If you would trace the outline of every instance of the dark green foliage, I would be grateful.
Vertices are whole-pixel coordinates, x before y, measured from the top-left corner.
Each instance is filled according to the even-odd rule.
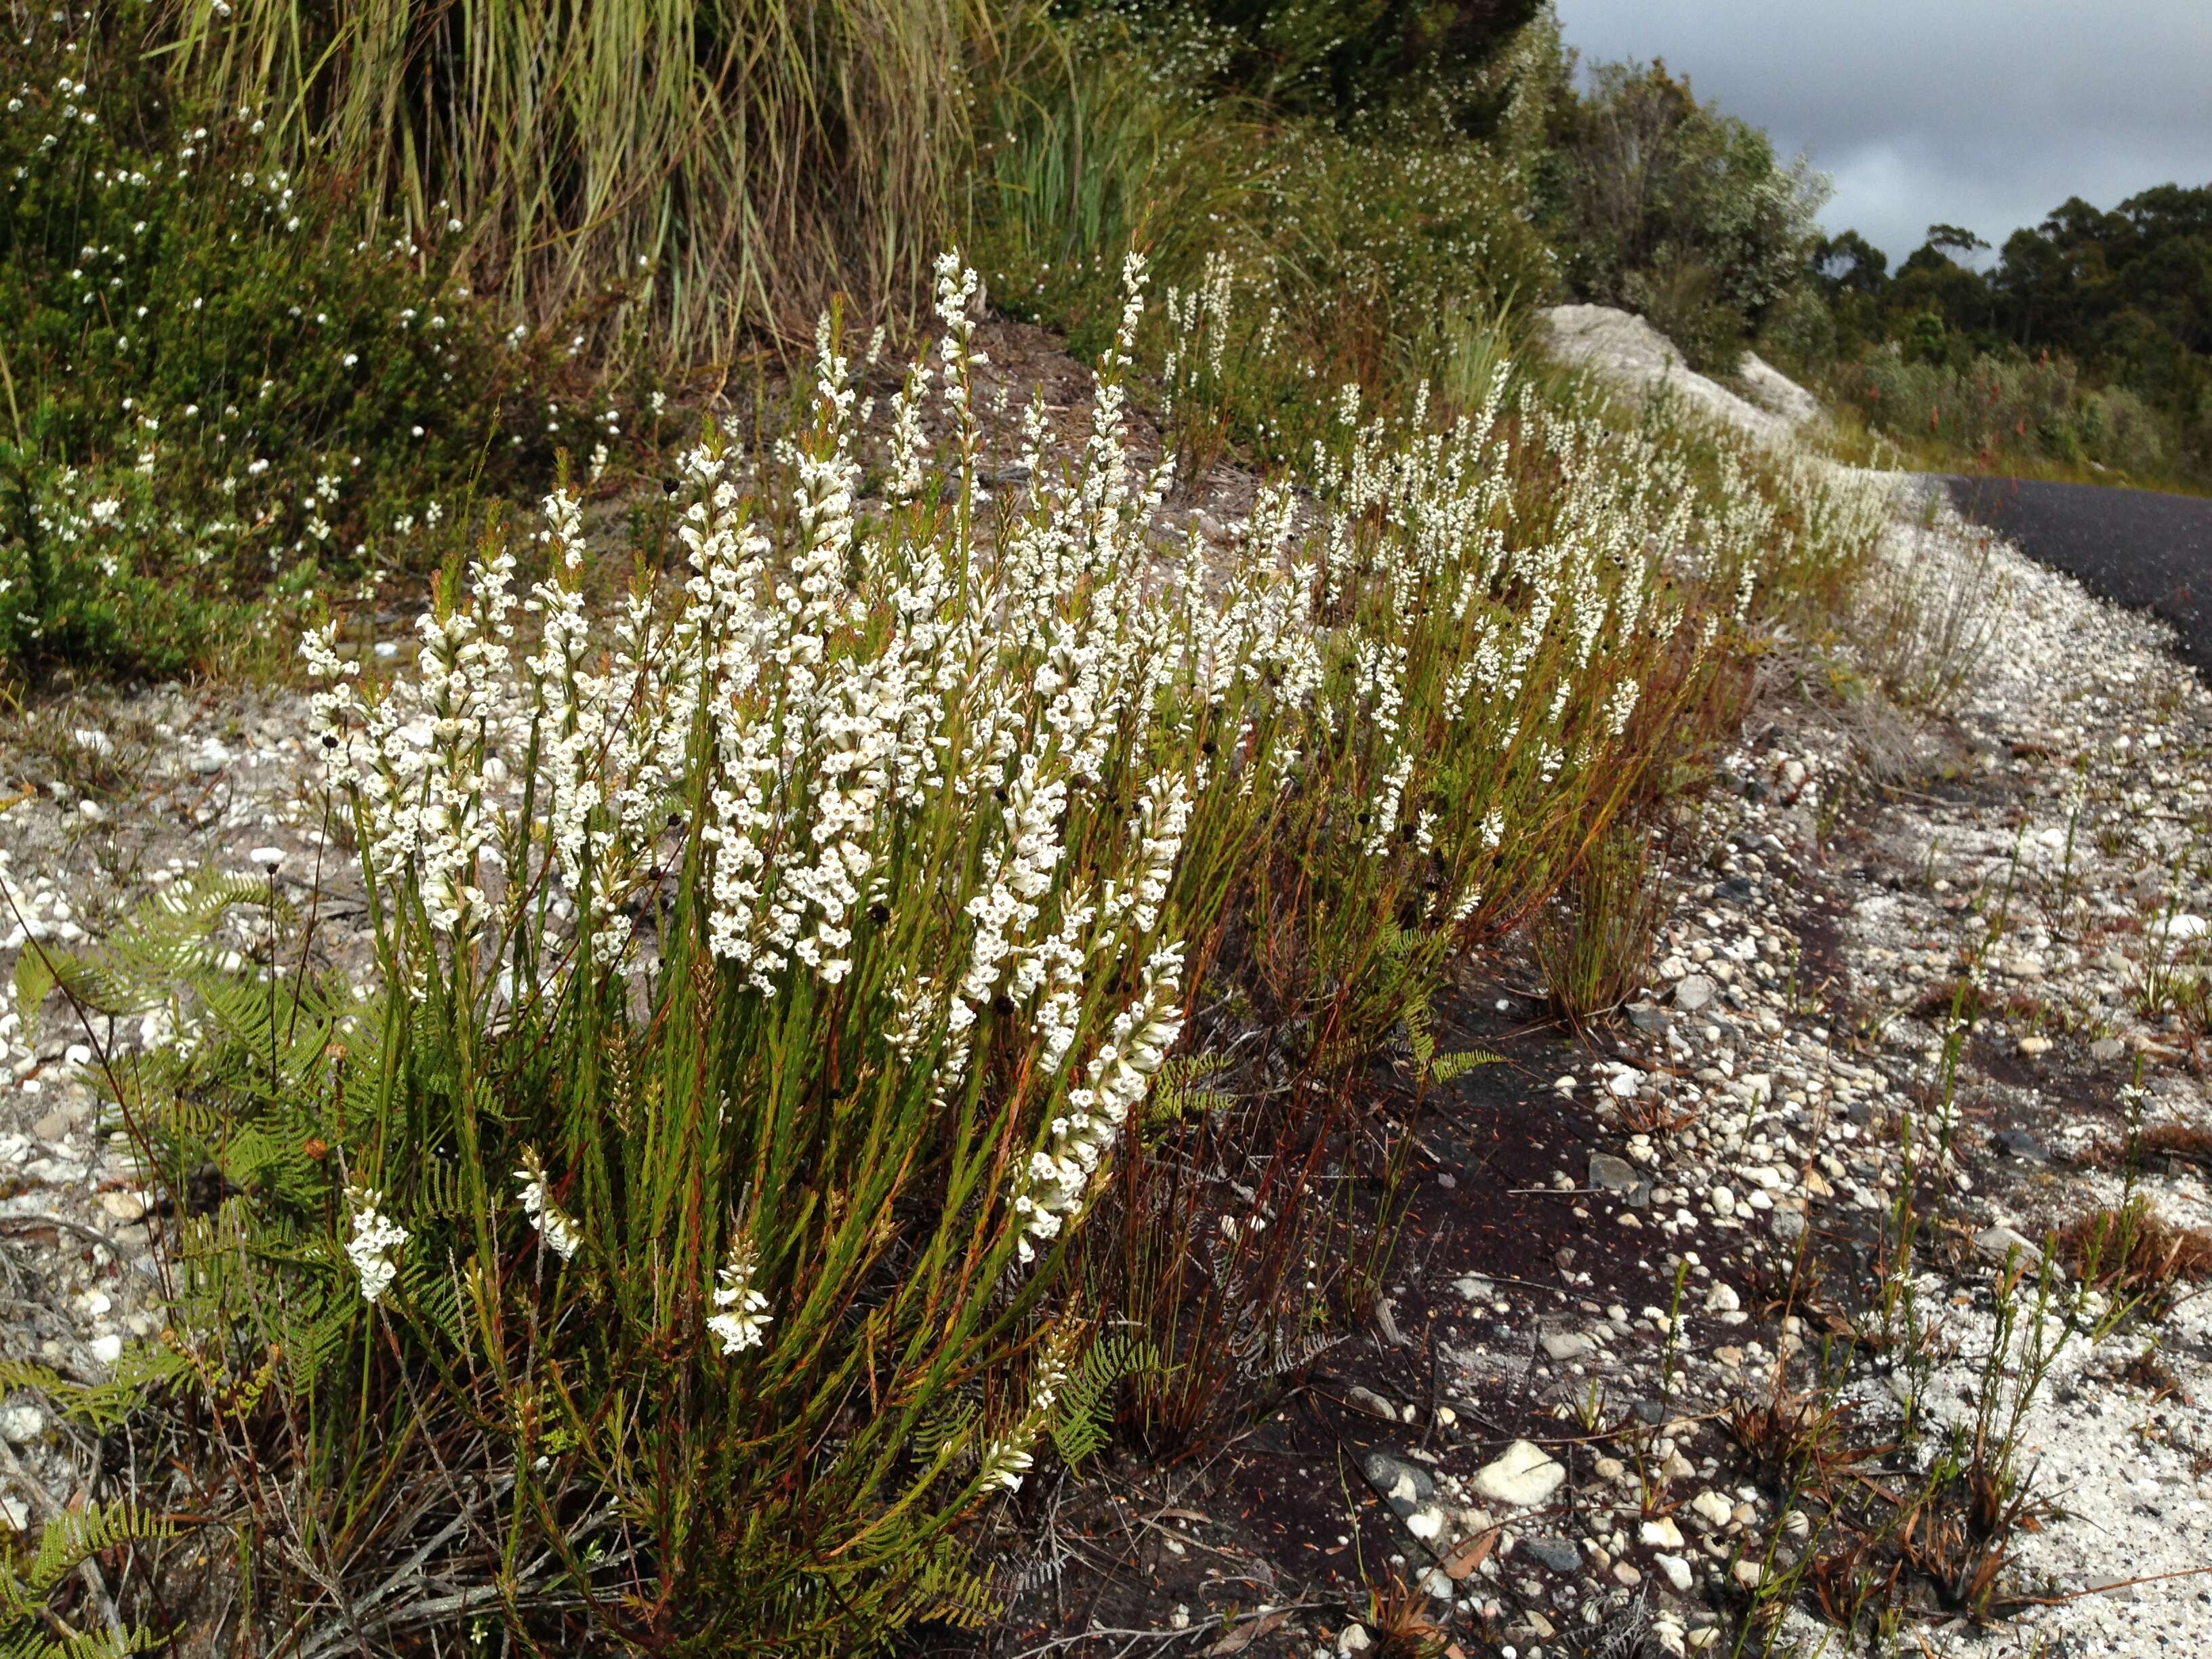
[[[1542,9],[1541,0],[1200,0],[1195,8],[1181,0],[1135,0],[1118,9],[1155,26],[1186,26],[1194,14],[1219,33],[1216,73],[1222,84],[1287,112],[1320,116],[1342,125],[1418,105],[1440,111],[1455,131],[1477,134],[1493,125],[1504,101],[1485,75]]]
[[[1544,224],[1558,242],[1568,283],[1579,297],[1637,309],[1672,337],[1694,365],[1724,372],[1734,368],[1749,330],[1796,283],[1816,241],[1813,215],[1826,195],[1826,182],[1802,162],[1783,166],[1764,131],[1696,100],[1688,82],[1656,63],[1600,64],[1582,92],[1562,77],[1553,90],[1547,119],[1548,163],[1536,169]]]
[[[206,665],[256,604],[357,579],[386,560],[393,521],[437,501],[452,514],[473,490],[514,489],[548,474],[556,442],[590,447],[591,430],[544,402],[552,365],[544,348],[502,338],[432,234],[366,243],[344,179],[264,170],[251,112],[202,111],[166,82],[134,29],[95,14],[82,27],[43,21],[0,43],[0,68],[12,94],[0,121],[0,659],[169,675]]]

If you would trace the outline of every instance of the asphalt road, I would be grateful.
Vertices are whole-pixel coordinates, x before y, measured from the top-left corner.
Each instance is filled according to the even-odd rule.
[[[1951,476],[1942,478],[1961,516],[1994,530],[2033,559],[2078,578],[2091,591],[2121,605],[2148,611],[2172,624],[2179,636],[2179,654],[2204,674],[2212,675],[2212,500],[2087,484]]]

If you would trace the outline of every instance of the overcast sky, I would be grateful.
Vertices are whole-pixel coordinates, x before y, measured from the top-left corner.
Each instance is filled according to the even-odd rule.
[[[1969,228],[1993,245],[2077,194],[2104,209],[2153,184],[2212,184],[2212,0],[1556,0],[1567,42],[1587,60],[1662,57],[1672,71],[1688,74],[1698,96],[1767,130],[1785,158],[1803,149],[1837,185],[1821,221],[1830,232],[1855,227],[1898,262],[1923,241],[1927,225],[1938,221]]]

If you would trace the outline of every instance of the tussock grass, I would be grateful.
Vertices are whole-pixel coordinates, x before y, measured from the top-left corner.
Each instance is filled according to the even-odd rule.
[[[263,111],[271,157],[307,158],[355,179],[368,223],[419,234],[458,220],[469,259],[523,318],[575,317],[590,329],[684,362],[728,358],[748,333],[802,339],[834,290],[893,306],[924,297],[929,260],[948,235],[965,155],[971,76],[988,70],[1027,26],[1027,10],[968,0],[624,0],[592,6],[434,4],[426,1],[163,0],[172,75],[204,96]]]

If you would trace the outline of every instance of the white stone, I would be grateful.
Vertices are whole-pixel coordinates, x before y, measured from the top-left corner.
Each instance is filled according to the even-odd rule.
[[[1705,974],[1690,974],[1674,985],[1674,1000],[1676,1006],[1685,1012],[1694,1012],[1708,1006],[1716,992],[1713,981]]]
[[[36,1405],[20,1403],[0,1409],[0,1437],[11,1444],[21,1445],[32,1442],[43,1433],[46,1424],[44,1413]]]
[[[118,1221],[125,1222],[136,1221],[144,1215],[147,1207],[144,1197],[135,1192],[118,1189],[103,1192],[99,1196],[99,1203],[103,1211]]]
[[[1655,1563],[1677,1593],[1686,1595],[1692,1590],[1695,1580],[1688,1560],[1679,1555],[1669,1553],[1656,1553],[1654,1558]]]
[[[1498,1458],[1481,1468],[1474,1479],[1479,1494],[1498,1504],[1528,1508],[1547,1501],[1567,1479],[1565,1467],[1532,1443],[1524,1440],[1513,1442]]]
[[[1734,1506],[1725,1496],[1708,1488],[1692,1499],[1690,1504],[1692,1510],[1717,1528],[1726,1526],[1732,1520]]]

